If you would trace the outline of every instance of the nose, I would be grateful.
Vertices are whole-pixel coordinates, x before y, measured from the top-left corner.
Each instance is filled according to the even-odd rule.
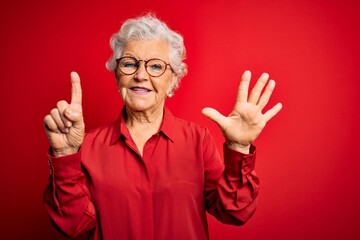
[[[138,68],[134,76],[135,79],[141,81],[148,80],[149,76],[146,70],[145,63],[142,59],[141,61],[140,59]]]

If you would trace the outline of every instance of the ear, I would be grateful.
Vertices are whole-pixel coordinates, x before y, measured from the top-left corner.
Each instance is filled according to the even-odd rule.
[[[173,93],[175,89],[178,82],[177,74],[176,76],[174,73],[171,79],[171,83],[167,92],[168,97],[172,97],[173,95]]]

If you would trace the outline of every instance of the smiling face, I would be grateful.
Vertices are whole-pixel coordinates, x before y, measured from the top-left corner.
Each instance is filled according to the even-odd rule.
[[[153,112],[157,110],[163,109],[167,95],[171,90],[176,82],[176,75],[170,70],[172,69],[168,67],[164,74],[159,77],[152,77],[146,72],[144,61],[141,61],[137,71],[131,75],[126,75],[122,73],[117,68],[117,83],[120,94],[127,108],[133,111],[148,112]],[[169,63],[169,45],[166,41],[160,40],[133,40],[128,43],[124,49],[123,56],[121,57],[132,57],[138,60],[146,60],[154,58],[161,59],[167,63]]]

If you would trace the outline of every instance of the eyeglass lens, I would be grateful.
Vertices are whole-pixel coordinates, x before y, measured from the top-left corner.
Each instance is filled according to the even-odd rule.
[[[150,59],[146,61],[145,62],[145,68],[147,72],[149,75],[154,77],[161,76],[166,70],[167,65],[163,60],[157,59]],[[142,60],[138,60],[134,58],[130,57],[124,57],[119,59],[118,66],[120,71],[125,74],[128,75],[134,74],[137,70],[140,65],[140,61],[144,61]]]

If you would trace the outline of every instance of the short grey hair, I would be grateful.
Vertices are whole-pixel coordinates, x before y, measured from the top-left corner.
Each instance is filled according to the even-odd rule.
[[[170,47],[169,59],[171,67],[177,77],[177,81],[172,91],[172,94],[176,88],[178,88],[181,78],[187,74],[187,65],[183,62],[186,57],[186,50],[184,44],[183,37],[178,33],[170,29],[165,22],[161,21],[152,14],[149,13],[143,16],[126,20],[122,25],[120,29],[117,33],[113,34],[110,40],[110,45],[113,51],[112,55],[106,63],[106,68],[110,71],[115,71],[117,67],[116,59],[120,58],[127,43],[132,40],[164,40],[168,42]]]

